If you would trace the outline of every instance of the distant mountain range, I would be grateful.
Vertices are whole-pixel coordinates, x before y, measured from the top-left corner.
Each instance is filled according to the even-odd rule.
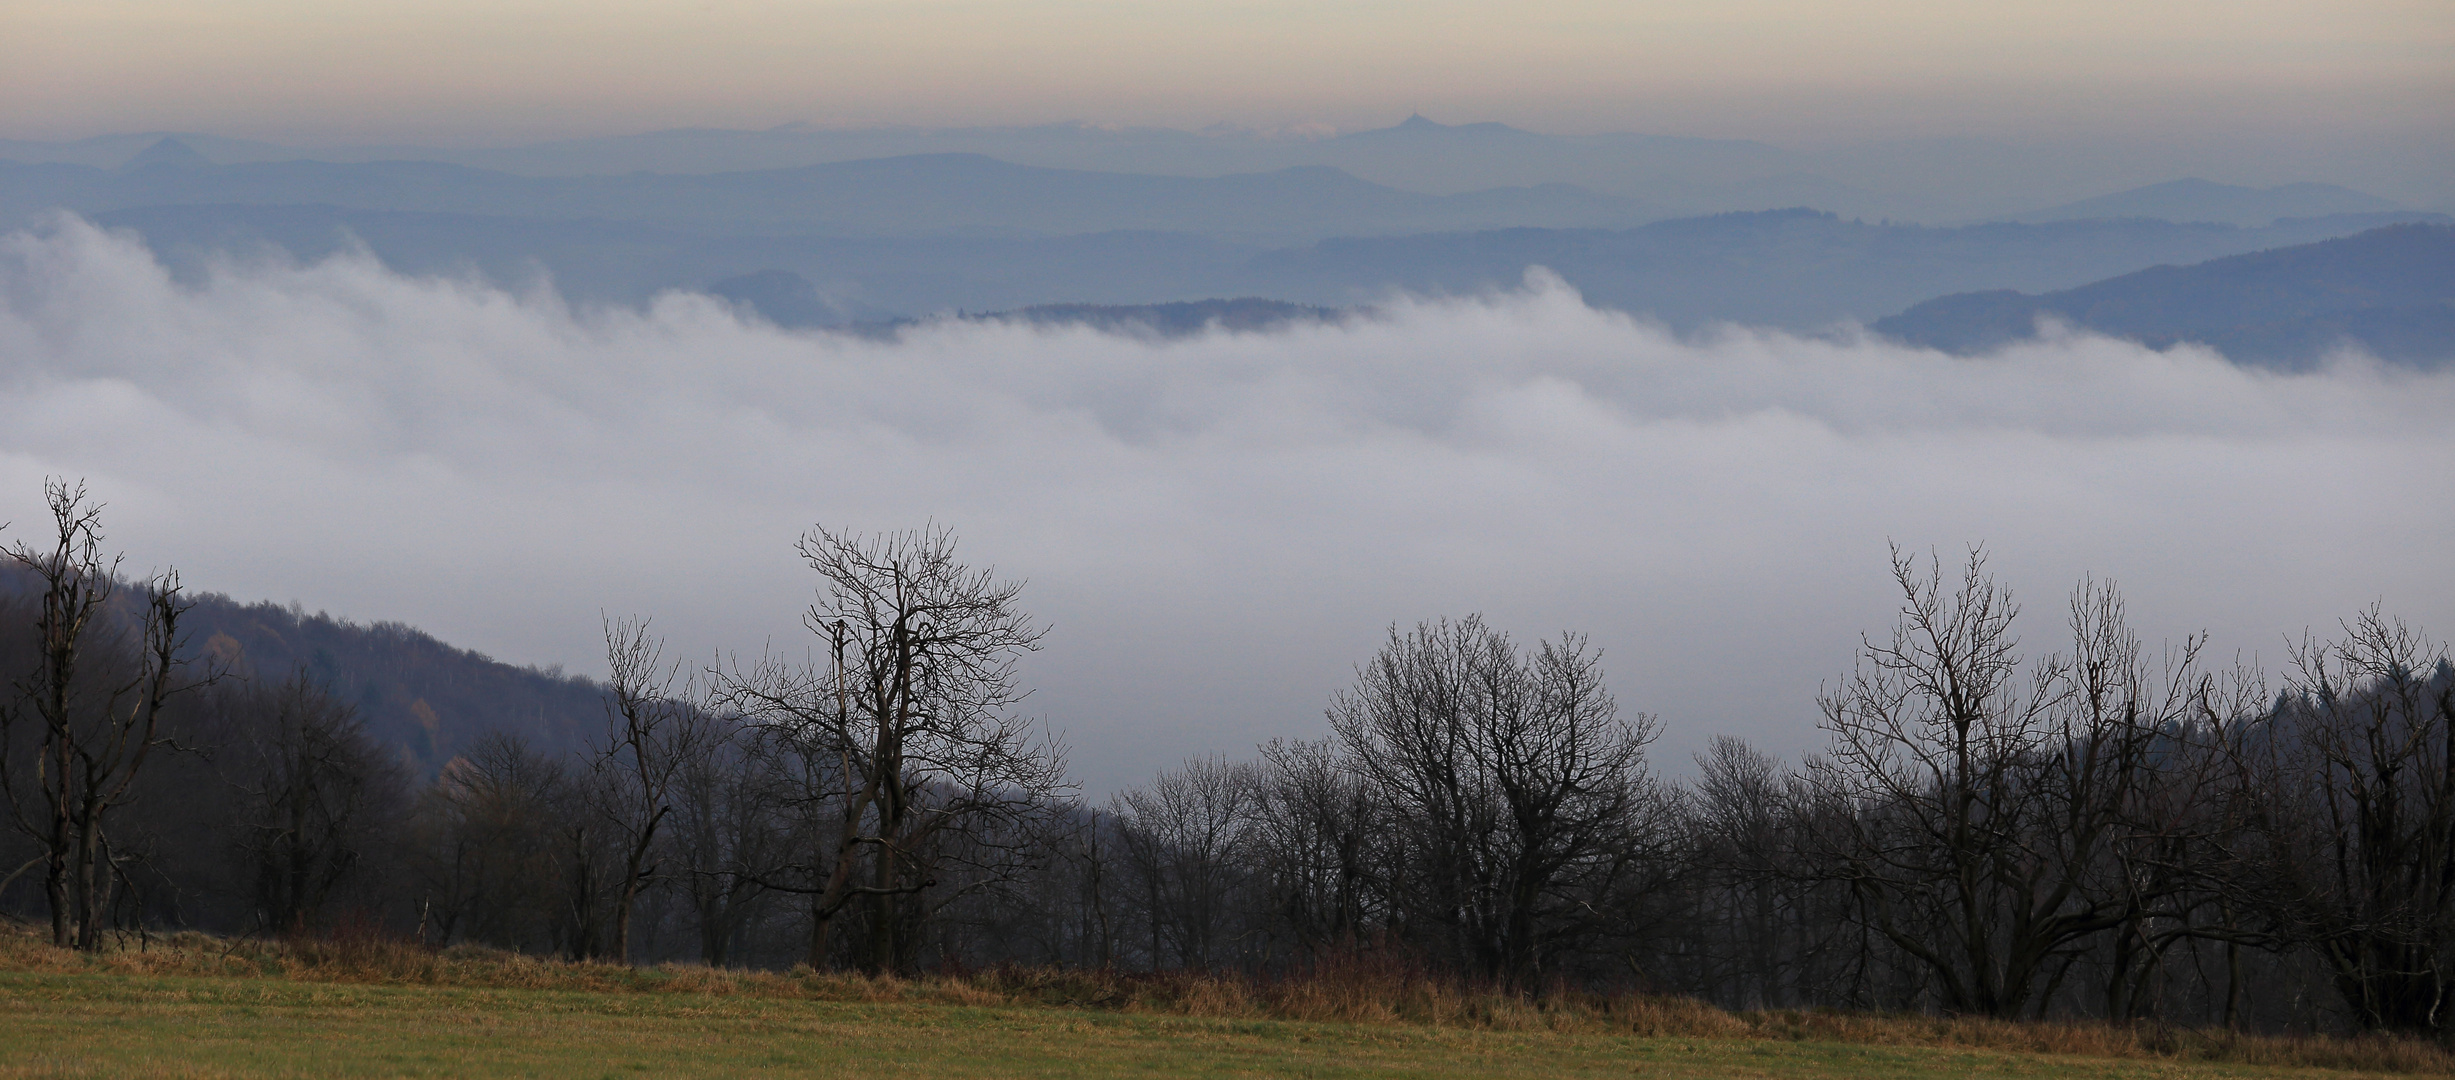
[[[1666,221],[1626,230],[1512,230],[1390,238],[1338,239],[1260,255],[1247,268],[1250,292],[1318,303],[1367,303],[1396,288],[1419,293],[1469,293],[1515,285],[1530,265],[1549,268],[1580,289],[1592,304],[1655,316],[1679,330],[1724,321],[1807,330],[1874,317],[1983,280],[1995,288],[2034,290],[2066,287],[2159,263],[2183,262],[2342,235],[2407,217],[2446,221],[2441,215],[2361,215],[2287,222],[2261,229],[2148,221],[2091,221],[1939,227],[1870,223],[1805,209]]]
[[[2083,200],[2020,216],[2019,220],[2036,222],[2090,219],[2154,219],[2182,222],[2216,222],[2249,226],[2266,225],[2283,219],[2390,212],[2402,209],[2393,202],[2333,184],[2301,183],[2261,189],[2222,184],[2191,177]]]
[[[463,214],[562,221],[603,220],[681,229],[781,232],[839,237],[922,236],[1049,236],[1123,230],[1157,230],[1281,244],[1336,235],[1380,235],[1507,226],[1604,226],[1637,224],[1663,215],[1644,203],[1557,183],[1434,196],[1375,184],[1326,166],[1301,166],[1260,173],[1193,178],[1020,166],[977,154],[915,155],[746,172],[535,177],[434,162],[335,163],[304,161],[212,165],[178,142],[164,141],[119,170],[80,165],[0,163],[0,225],[57,207],[85,213],[175,205],[328,205],[360,210]]]
[[[1557,273],[1598,305],[1655,317],[1679,331],[1723,321],[1808,330],[1885,315],[1938,295],[1978,292],[2050,293],[2140,270],[2322,240],[2396,222],[2449,221],[2338,187],[2306,183],[2262,190],[2179,180],[2033,213],[2050,220],[1933,227],[1799,208],[1664,218],[1659,204],[1557,182],[1428,195],[1316,164],[1208,177],[1026,166],[974,153],[926,153],[746,171],[537,176],[436,161],[218,163],[184,140],[155,139],[117,165],[0,162],[0,227],[58,207],[139,232],[177,272],[257,251],[310,260],[361,248],[403,273],[477,277],[514,288],[549,279],[574,303],[637,305],[664,291],[716,291],[785,326],[877,325],[950,312],[1172,304],[1239,296],[1328,309],[1375,303],[1397,292],[1442,295],[1516,288],[1537,265]],[[1601,161],[1719,162],[1732,190],[1804,199],[1843,191],[1820,174],[1769,171],[1784,152],[1760,144],[1615,136],[1565,140],[1498,125],[1439,125],[1418,117],[1396,127],[1319,141],[1230,137],[1217,145],[1336,147],[1341,160],[1386,172],[1414,162],[1451,176],[1471,162],[1549,162],[1533,175],[1557,175]],[[965,139],[1130,150],[1215,144],[1195,134],[991,128]],[[742,133],[668,133],[685,145],[734,145]],[[858,136],[881,146],[946,135],[884,132]],[[852,135],[784,132],[774,138],[837,145]],[[1986,146],[1953,146],[1948,153],[1983,158]]]
[[[2399,219],[2447,220],[2414,214],[2316,219],[2257,229],[2135,221],[1936,227],[1868,223],[1804,209],[1683,219],[1620,230],[1507,229],[1332,240],[1278,247],[1180,233],[1123,231],[1060,237],[855,238],[689,230],[631,223],[352,210],[327,206],[162,206],[97,213],[96,223],[137,231],[177,272],[190,273],[217,258],[267,250],[310,261],[360,246],[402,273],[480,277],[518,288],[547,275],[573,302],[636,305],[664,290],[730,289],[784,326],[849,325],[956,311],[1003,311],[1050,304],[1133,305],[1246,295],[1331,308],[1373,303],[1395,292],[1470,293],[1519,286],[1529,266],[1548,266],[1600,305],[1651,315],[1683,329],[1723,320],[1810,329],[1849,319],[1871,319],[1942,294],[1984,289],[2057,290],[2162,263],[2180,263],[2339,236]]]
[[[2285,368],[2310,367],[2337,346],[2352,345],[2388,361],[2433,368],[2455,363],[2455,226],[2404,223],[2343,238],[2217,259],[2189,266],[2160,266],[2070,289],[2034,295],[2011,291],[1986,291],[1940,297],[1873,324],[1875,331],[1909,342],[1961,353],[1980,353],[2035,335],[2040,319],[2056,319],[2082,329],[2141,341],[2160,348],[2187,341],[2213,346],[2238,363]]]
[[[952,319],[959,322],[1016,324],[1040,327],[1075,327],[1135,337],[1177,339],[1213,332],[1246,333],[1274,331],[1296,325],[1340,322],[1355,313],[1351,311],[1251,297],[1129,305],[1047,304],[1006,311],[979,313],[958,312]],[[924,322],[910,319],[854,325],[854,332],[887,336]]]
[[[1040,326],[1081,326],[1112,333],[1169,338],[1189,336],[1213,330],[1245,332],[1275,329],[1297,322],[1334,321],[1346,314],[1337,309],[1252,297],[1138,304],[1047,303],[996,312],[956,312],[950,317],[958,321],[1019,323]],[[768,269],[720,281],[708,289],[709,294],[735,302],[749,314],[786,328],[844,327],[809,280],[788,271]],[[920,324],[925,320],[909,317],[853,322],[848,328],[858,333],[885,336]]]
[[[417,162],[450,164],[529,177],[576,177],[790,170],[814,165],[922,155],[982,155],[1018,165],[1064,170],[1212,179],[1319,165],[1398,191],[1440,195],[1562,184],[1642,203],[1664,218],[1808,204],[1854,217],[1946,223],[2010,219],[2215,165],[2155,165],[2156,153],[2103,147],[2023,146],[1976,138],[1940,138],[1790,150],[1750,140],[1627,134],[1564,136],[1532,132],[1497,123],[1441,124],[1417,115],[1393,127],[1323,137],[1309,131],[1267,132],[1217,128],[1200,131],[1080,124],[944,129],[897,127],[844,130],[790,126],[762,131],[687,129],[481,148],[396,145],[293,147],[203,135],[178,134],[178,143],[222,164],[278,163],[309,159],[336,163]],[[166,137],[155,133],[58,142],[0,141],[0,160],[119,169]],[[2425,155],[2390,174],[2344,173],[2340,162],[2313,162],[2330,179],[2365,188],[2388,182],[2404,206],[2455,208],[2455,169],[2432,169]],[[2190,207],[2173,220],[2269,221]],[[2345,207],[2273,215],[2298,216],[2362,209]]]

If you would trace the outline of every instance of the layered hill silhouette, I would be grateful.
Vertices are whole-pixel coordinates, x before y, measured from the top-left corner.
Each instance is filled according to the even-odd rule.
[[[1377,185],[1437,195],[1562,183],[1655,206],[1661,218],[1806,204],[1848,215],[1945,223],[2033,217],[2140,216],[2257,225],[2280,217],[2395,209],[2369,195],[2321,185],[2293,185],[2253,195],[2294,199],[2326,193],[2335,203],[2239,208],[2244,189],[2189,180],[2106,197],[2102,193],[2149,180],[2147,163],[2101,160],[2060,149],[1957,136],[1791,150],[1748,140],[1636,134],[1556,135],[1494,123],[1443,124],[1419,115],[1391,127],[1343,133],[1209,128],[1202,131],[1076,123],[1004,127],[843,129],[791,124],[764,130],[691,128],[491,147],[384,145],[293,147],[201,134],[178,134],[175,140],[223,163],[276,163],[308,158],[337,163],[410,162],[445,163],[536,178],[745,172],[918,155],[970,154],[1049,169],[1206,178],[1324,165]],[[0,139],[0,159],[114,169],[166,138],[159,132],[51,142]],[[2443,205],[2446,194],[2420,195],[2407,183],[2398,197]],[[2163,199],[2153,210],[2124,199],[2140,192]]]
[[[1401,233],[1508,225],[1584,226],[1637,224],[1663,215],[1641,202],[1556,182],[1433,195],[1371,183],[1331,167],[1314,165],[1209,178],[1028,167],[977,154],[925,154],[742,172],[535,177],[424,160],[350,163],[299,161],[215,164],[167,139],[122,168],[0,162],[0,223],[13,223],[50,208],[85,213],[169,205],[326,205],[364,211],[407,211],[568,221],[602,220],[691,229],[757,229],[841,236],[1052,235],[1143,229],[1284,242],[1332,235]]]
[[[1804,208],[1659,222],[1627,230],[1506,230],[1404,237],[1336,239],[1264,254],[1248,265],[1248,291],[1317,303],[1371,303],[1392,288],[1427,294],[1473,293],[1515,286],[1530,266],[1546,267],[1577,287],[1592,304],[1653,316],[1680,330],[1725,321],[1814,331],[1838,322],[1874,318],[1936,294],[1967,291],[1978,281],[1999,289],[2040,290],[2072,286],[2160,263],[2186,262],[2341,235],[2392,221],[2398,216],[2355,216],[2291,221],[2264,228],[2127,220],[1938,227],[1859,221]]]
[[[2208,221],[2258,227],[2289,218],[2390,212],[2400,208],[2390,201],[2335,184],[2299,183],[2261,189],[2187,178],[2082,200],[2024,215],[2019,220],[2040,222],[2098,218],[2142,218],[2172,221]]]
[[[1332,239],[1277,247],[1182,232],[1123,230],[1067,236],[836,237],[753,230],[698,230],[637,223],[366,210],[310,205],[173,205],[97,213],[94,222],[139,233],[174,270],[194,274],[218,260],[268,252],[303,261],[362,249],[401,273],[481,278],[523,290],[545,276],[572,302],[637,305],[666,290],[717,291],[787,326],[845,326],[963,311],[1005,311],[1051,304],[1140,305],[1248,295],[1325,308],[1373,304],[1395,293],[1450,294],[1517,288],[1530,266],[1548,267],[1600,306],[1649,315],[1681,329],[1728,321],[1807,330],[1885,315],[1938,295],[1984,289],[2052,291],[2164,263],[2182,263],[2345,235],[2396,220],[2448,220],[2424,213],[2297,220],[2263,228],[2142,221],[2099,221],[1942,227],[1866,222],[1817,211],[1789,210],[1662,221],[1630,229],[1508,229]]]
[[[1073,303],[1035,305],[1011,310],[975,313],[958,311],[953,317],[959,321],[1013,323],[1044,327],[1077,326],[1113,333],[1175,339],[1211,331],[1250,332],[1274,329],[1296,323],[1334,321],[1344,314],[1337,309],[1252,297],[1121,305]],[[718,282],[707,291],[712,295],[733,301],[748,314],[786,328],[803,328],[842,325],[812,282],[790,271],[767,269]],[[887,336],[926,322],[920,318],[854,322],[849,328],[858,333]]]
[[[2160,266],[2078,287],[2036,295],[2004,290],[1949,295],[1922,303],[1872,325],[1877,331],[1908,342],[1960,353],[1979,353],[2036,335],[2043,320],[2163,347],[2185,342],[2210,345],[2238,363],[2292,369],[2311,367],[2337,348],[2354,347],[2391,362],[2434,368],[2455,364],[2455,226],[2417,223],[2385,227],[2338,239],[2223,258],[2187,266]]]

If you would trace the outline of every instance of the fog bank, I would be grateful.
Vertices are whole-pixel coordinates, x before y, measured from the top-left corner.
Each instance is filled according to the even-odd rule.
[[[176,563],[195,587],[410,624],[505,660],[597,669],[599,611],[647,614],[689,654],[803,647],[797,615],[813,584],[790,545],[812,522],[866,530],[951,524],[973,558],[1030,581],[1024,600],[1056,629],[1027,670],[1033,709],[1070,734],[1078,774],[1101,791],[1190,753],[1321,731],[1320,708],[1391,623],[1478,610],[1525,638],[1573,627],[1601,644],[1621,705],[1663,715],[1670,758],[1730,731],[1790,753],[1812,744],[1816,685],[1847,671],[1859,631],[1888,623],[1886,542],[1954,552],[1983,540],[2028,606],[2026,642],[2050,648],[2063,595],[2083,572],[2119,580],[2151,640],[2207,627],[2221,646],[2280,659],[2282,638],[2377,601],[2440,633],[2455,631],[2455,378],[2386,370],[2348,357],[2311,376],[2248,373],[2210,353],[2072,336],[1973,362],[1864,340],[1816,340],[1736,330],[1693,342],[1585,304],[1555,280],[1479,300],[1396,301],[1370,321],[1168,341],[974,323],[922,327],[890,342],[779,332],[704,297],[669,295],[645,310],[570,311],[551,295],[391,274],[367,258],[222,267],[192,286],[174,282],[139,243],[72,222],[0,240],[0,504],[6,542],[36,538],[44,476],[84,477],[105,501],[108,538],[138,568]]]

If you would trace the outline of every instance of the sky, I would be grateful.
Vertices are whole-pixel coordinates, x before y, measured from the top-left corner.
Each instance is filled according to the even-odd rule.
[[[2032,0],[1974,4],[1928,0],[1568,0],[1507,4],[1458,0],[598,0],[383,0],[346,4],[282,0],[11,0],[0,15],[0,137],[60,139],[123,131],[190,130],[290,142],[387,140],[483,142],[705,126],[759,128],[785,123],[953,126],[1080,121],[1196,128],[1205,125],[1379,127],[1418,111],[1452,121],[1498,120],[1561,133],[1627,130],[1806,142],[1957,135],[2034,139],[2163,139],[2185,132],[2251,139],[2354,133],[2380,139],[2447,138],[2455,89],[2455,6],[2435,0]]]
[[[971,560],[1026,583],[1022,605],[1053,628],[1023,669],[1030,709],[1068,737],[1077,777],[1101,794],[1198,752],[1248,753],[1262,739],[1322,735],[1322,708],[1393,626],[1478,611],[1523,641],[1572,630],[1591,636],[1622,708],[1660,715],[1669,766],[1726,733],[1792,756],[1817,745],[1815,694],[1849,672],[1861,634],[1891,625],[1890,546],[1953,560],[1978,543],[2024,603],[2023,648],[2053,650],[2066,597],[2085,574],[2117,582],[2150,649],[2206,630],[2215,660],[2281,664],[2286,642],[2376,603],[2443,638],[2455,628],[2455,470],[2455,370],[2426,375],[2346,357],[2302,376],[2242,369],[2211,353],[2060,334],[1976,361],[1864,340],[1742,331],[1689,341],[1583,301],[1541,273],[1513,291],[1433,301],[1393,298],[1380,318],[1171,342],[980,323],[928,326],[891,341],[775,330],[705,297],[673,294],[644,309],[570,310],[553,294],[394,274],[366,258],[228,264],[177,282],[137,240],[66,220],[0,238],[0,522],[39,523],[46,477],[82,477],[103,502],[109,542],[139,572],[176,564],[192,587],[412,626],[508,661],[598,671],[600,613],[647,615],[685,657],[806,650],[798,616],[818,583],[792,546],[814,524],[863,532],[945,524]]]

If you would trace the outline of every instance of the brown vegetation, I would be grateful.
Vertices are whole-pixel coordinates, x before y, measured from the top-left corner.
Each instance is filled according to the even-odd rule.
[[[642,968],[534,956],[471,945],[434,949],[375,933],[281,939],[223,939],[191,931],[152,939],[127,935],[92,953],[54,947],[27,925],[0,925],[0,972],[259,979],[605,993],[673,993],[844,1002],[1062,1008],[1219,1018],[1623,1034],[1641,1037],[1820,1042],[1909,1047],[1954,1047],[2040,1054],[2455,1075],[2455,1054],[2426,1040],[2373,1034],[2354,1037],[2260,1035],[2142,1023],[2061,1022],[1800,1010],[1728,1011],[1688,997],[1559,989],[1534,996],[1439,978],[1419,967],[1359,957],[1280,979],[1184,971],[1145,973],[1012,966],[905,977],[797,969],[781,972],[670,965]]]

